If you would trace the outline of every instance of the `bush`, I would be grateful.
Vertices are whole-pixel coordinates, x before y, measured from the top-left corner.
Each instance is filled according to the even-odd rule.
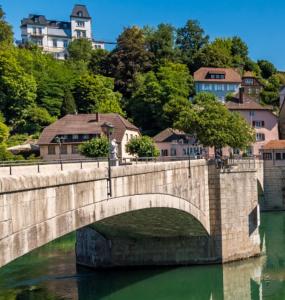
[[[126,151],[130,154],[135,155],[139,157],[155,157],[159,156],[160,152],[159,150],[151,138],[147,136],[142,136],[144,137],[136,137],[131,139],[126,146]]]
[[[108,156],[109,146],[109,142],[107,138],[105,137],[101,137],[99,138],[95,138],[89,141],[82,143],[79,147],[79,152],[83,155],[87,157],[97,158],[102,157],[106,157]]]

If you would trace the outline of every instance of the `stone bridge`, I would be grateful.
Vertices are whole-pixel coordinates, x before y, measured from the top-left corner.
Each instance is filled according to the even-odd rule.
[[[252,168],[236,168],[224,171],[217,170],[214,165],[210,165],[204,160],[190,161],[162,162],[124,166],[112,168],[112,181],[113,197],[108,197],[108,173],[106,167],[62,172],[44,175],[45,174],[0,177],[0,267],[27,253],[64,235],[77,230],[77,260],[79,264],[96,267],[147,265],[163,265],[225,262],[260,255],[260,242],[258,226],[259,218],[257,183],[257,171]]]

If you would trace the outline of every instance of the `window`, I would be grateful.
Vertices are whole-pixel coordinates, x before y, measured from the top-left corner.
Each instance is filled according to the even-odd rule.
[[[68,41],[66,40],[64,40],[63,43],[64,44],[64,48],[67,48],[68,46]]]
[[[83,15],[82,11],[78,11],[77,15],[78,17],[82,17]]]
[[[225,79],[225,74],[208,74],[207,77],[209,79]]]
[[[263,155],[263,159],[266,160],[272,160],[272,153],[264,153]]]
[[[212,89],[212,85],[210,84],[202,84],[202,90],[205,91],[211,91]]]
[[[37,29],[39,30],[39,34],[42,35],[42,28]]]
[[[275,158],[276,156],[276,160],[281,160],[281,156],[282,158],[281,153],[276,153]]]
[[[282,153],[282,159],[285,160],[285,153]]]
[[[255,116],[255,111],[250,111],[249,114],[251,117],[254,116]]]
[[[89,140],[89,136],[90,135],[87,134],[83,135],[83,140]]]
[[[263,128],[265,126],[265,122],[263,121],[253,121],[252,124],[253,127],[256,128]]]
[[[33,27],[33,33],[35,36],[36,32],[37,34],[36,27]]]
[[[256,133],[256,139],[257,143],[259,141],[264,141],[265,139],[265,134],[261,133]]]
[[[57,48],[57,40],[55,39],[53,39],[53,47],[56,48]]]
[[[240,149],[236,148],[233,149],[233,154],[236,155],[240,155]]]
[[[79,136],[77,135],[72,135],[72,140],[78,140]]]
[[[78,145],[72,145],[72,154],[78,154],[79,153],[78,149]]]
[[[171,156],[176,156],[177,154],[176,149],[173,149],[172,147],[171,152]]]
[[[168,150],[163,149],[162,151],[161,149],[161,156],[168,156]]]
[[[254,80],[252,78],[248,78],[244,80],[245,84],[249,85],[253,85],[254,84]]]
[[[55,148],[56,150],[55,145],[48,145],[48,155],[55,155],[56,153]]]
[[[61,145],[60,148],[60,153],[63,154],[67,154],[67,145]]]
[[[77,21],[77,27],[85,27],[85,22],[83,21]]]

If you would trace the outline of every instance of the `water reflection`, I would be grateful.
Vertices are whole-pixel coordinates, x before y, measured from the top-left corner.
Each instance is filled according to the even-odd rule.
[[[106,299],[110,300],[151,299],[161,300],[180,299],[218,300],[223,299],[252,299],[256,300],[265,299],[285,299],[285,213],[270,213],[262,216],[262,237],[266,237],[267,256],[222,266],[201,266],[178,268],[147,269],[143,270],[113,270],[97,272],[82,268],[76,269],[74,253],[74,235],[70,236],[51,244],[24,257],[0,270],[0,299],[18,299],[22,300],[33,299],[51,300],[66,299],[93,300]]]

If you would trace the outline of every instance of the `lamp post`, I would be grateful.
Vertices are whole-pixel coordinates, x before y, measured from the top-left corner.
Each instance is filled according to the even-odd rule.
[[[59,159],[61,162],[61,147],[63,139],[62,139],[58,136],[56,136],[55,141],[59,146]]]
[[[112,185],[111,168],[111,138],[114,128],[114,127],[111,123],[107,122],[106,122],[100,127],[102,127],[103,133],[107,136],[109,144],[108,151],[108,185],[109,187],[108,196],[112,197]]]

